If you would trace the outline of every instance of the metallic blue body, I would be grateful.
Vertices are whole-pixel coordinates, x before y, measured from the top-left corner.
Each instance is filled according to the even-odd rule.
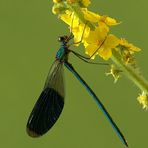
[[[63,57],[65,49],[64,46],[60,46],[62,47],[57,51],[56,57],[57,59],[61,59]]]

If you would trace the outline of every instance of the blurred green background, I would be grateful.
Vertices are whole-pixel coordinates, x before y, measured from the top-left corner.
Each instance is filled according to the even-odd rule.
[[[125,147],[117,136],[104,116],[97,108],[95,103],[83,87],[66,68],[65,71],[66,94],[65,105],[62,115],[54,127],[43,137],[35,139],[29,137],[26,133],[26,123],[33,106],[37,99],[41,91],[49,69],[54,59],[59,46],[57,39],[58,35],[68,34],[67,26],[54,15],[51,13],[52,1],[34,0],[1,0],[0,3],[0,91],[0,147],[9,148],[34,148],[88,148],[92,147],[107,148],[123,148]],[[104,66],[96,66],[87,64],[70,55],[70,61],[76,69],[83,77],[93,89],[100,98],[124,134],[129,144],[130,148],[148,148],[148,128],[148,112],[144,111],[138,103],[136,99],[140,91],[135,87],[133,83],[128,80],[123,76],[117,84],[113,84],[113,78],[104,76],[108,69]],[[89,8],[94,11],[103,14],[109,15],[123,22],[120,26],[114,27],[113,31],[117,36],[126,38],[131,42],[143,49],[136,57],[139,65],[144,76],[148,78],[147,60],[148,50],[147,51],[148,25],[147,13],[148,11],[148,2],[144,0],[137,1],[133,0],[129,0],[119,1],[115,0],[109,1],[93,0]],[[73,50],[83,53],[84,49],[80,47]]]

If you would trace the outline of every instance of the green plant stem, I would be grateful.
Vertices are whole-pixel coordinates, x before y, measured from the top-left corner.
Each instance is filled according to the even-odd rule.
[[[122,58],[118,52],[119,51],[113,50],[111,60],[112,58],[112,60],[117,66],[121,68],[121,69],[128,78],[142,91],[143,91],[148,94],[148,82],[140,75],[142,74],[140,74],[131,66],[123,64],[125,63],[121,60]]]

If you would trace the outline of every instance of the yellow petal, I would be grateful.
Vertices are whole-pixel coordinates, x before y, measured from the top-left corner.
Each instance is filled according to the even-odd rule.
[[[122,38],[120,40],[120,45],[124,46],[126,48],[130,51],[133,52],[137,52],[141,50],[141,49],[137,47],[130,43],[128,43],[128,41],[126,39]]]
[[[109,26],[110,26],[116,25],[121,24],[119,23],[113,18],[106,16],[101,16],[100,18],[100,22],[101,21],[105,23]]]
[[[119,45],[120,40],[114,35],[110,34],[107,36],[107,38],[104,43],[104,48],[112,48],[110,49],[114,48]]]
[[[65,13],[60,15],[60,19],[62,20],[70,26],[71,28],[76,27],[79,25],[79,18],[75,15],[73,15],[75,14],[70,11],[68,9]]]
[[[89,36],[88,34],[88,38],[86,38],[86,42],[89,44],[95,44],[99,46],[106,37],[109,30],[108,26],[106,24],[101,22],[100,24],[99,22],[99,26],[93,31],[90,31]]]
[[[95,31],[90,31],[88,38],[86,40],[88,44],[97,44],[98,42],[98,33]]]
[[[107,35],[109,31],[109,27],[103,22],[99,22],[98,26],[96,30],[97,34],[98,34],[98,38],[101,40],[104,40]]]
[[[86,24],[82,24],[78,25],[78,26],[73,28],[72,30],[74,37],[74,42],[76,43],[82,41],[83,43],[88,36],[90,31],[90,28],[87,26],[84,25]]]
[[[112,55],[112,52],[110,48],[101,48],[98,50],[99,56],[101,56],[104,60],[108,60]]]
[[[130,50],[136,52],[141,51],[141,49],[137,47],[132,44],[131,45]]]
[[[89,21],[94,23],[99,21],[100,17],[101,16],[97,14],[90,11],[89,11],[85,8],[86,9],[82,9],[83,15],[84,13],[84,18]]]
[[[88,45],[89,45],[86,41],[85,39],[83,43],[83,44],[86,49]]]
[[[98,48],[98,46],[91,44],[89,44],[86,48],[85,53],[89,55],[90,57],[95,53]],[[94,59],[96,57],[94,56],[98,54],[98,52],[91,58]]]
[[[71,21],[71,16],[67,14],[62,14],[60,17],[60,19],[66,23],[66,24],[71,25],[72,19]]]
[[[98,51],[99,55],[105,60],[108,60],[112,55],[112,49],[116,47],[118,44],[119,46],[119,39],[115,36],[111,34],[109,35],[108,35],[104,43],[100,48]]]
[[[80,27],[76,27],[72,29],[72,32],[74,36],[74,42],[76,43],[80,41],[81,40],[81,36],[80,33],[81,35],[79,28]],[[77,45],[76,44],[76,46],[77,46]]]

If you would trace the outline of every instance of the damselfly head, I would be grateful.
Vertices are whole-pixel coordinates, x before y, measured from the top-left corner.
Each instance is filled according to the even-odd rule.
[[[62,36],[61,35],[58,39],[59,42],[66,43],[69,41],[69,37],[66,35]]]

